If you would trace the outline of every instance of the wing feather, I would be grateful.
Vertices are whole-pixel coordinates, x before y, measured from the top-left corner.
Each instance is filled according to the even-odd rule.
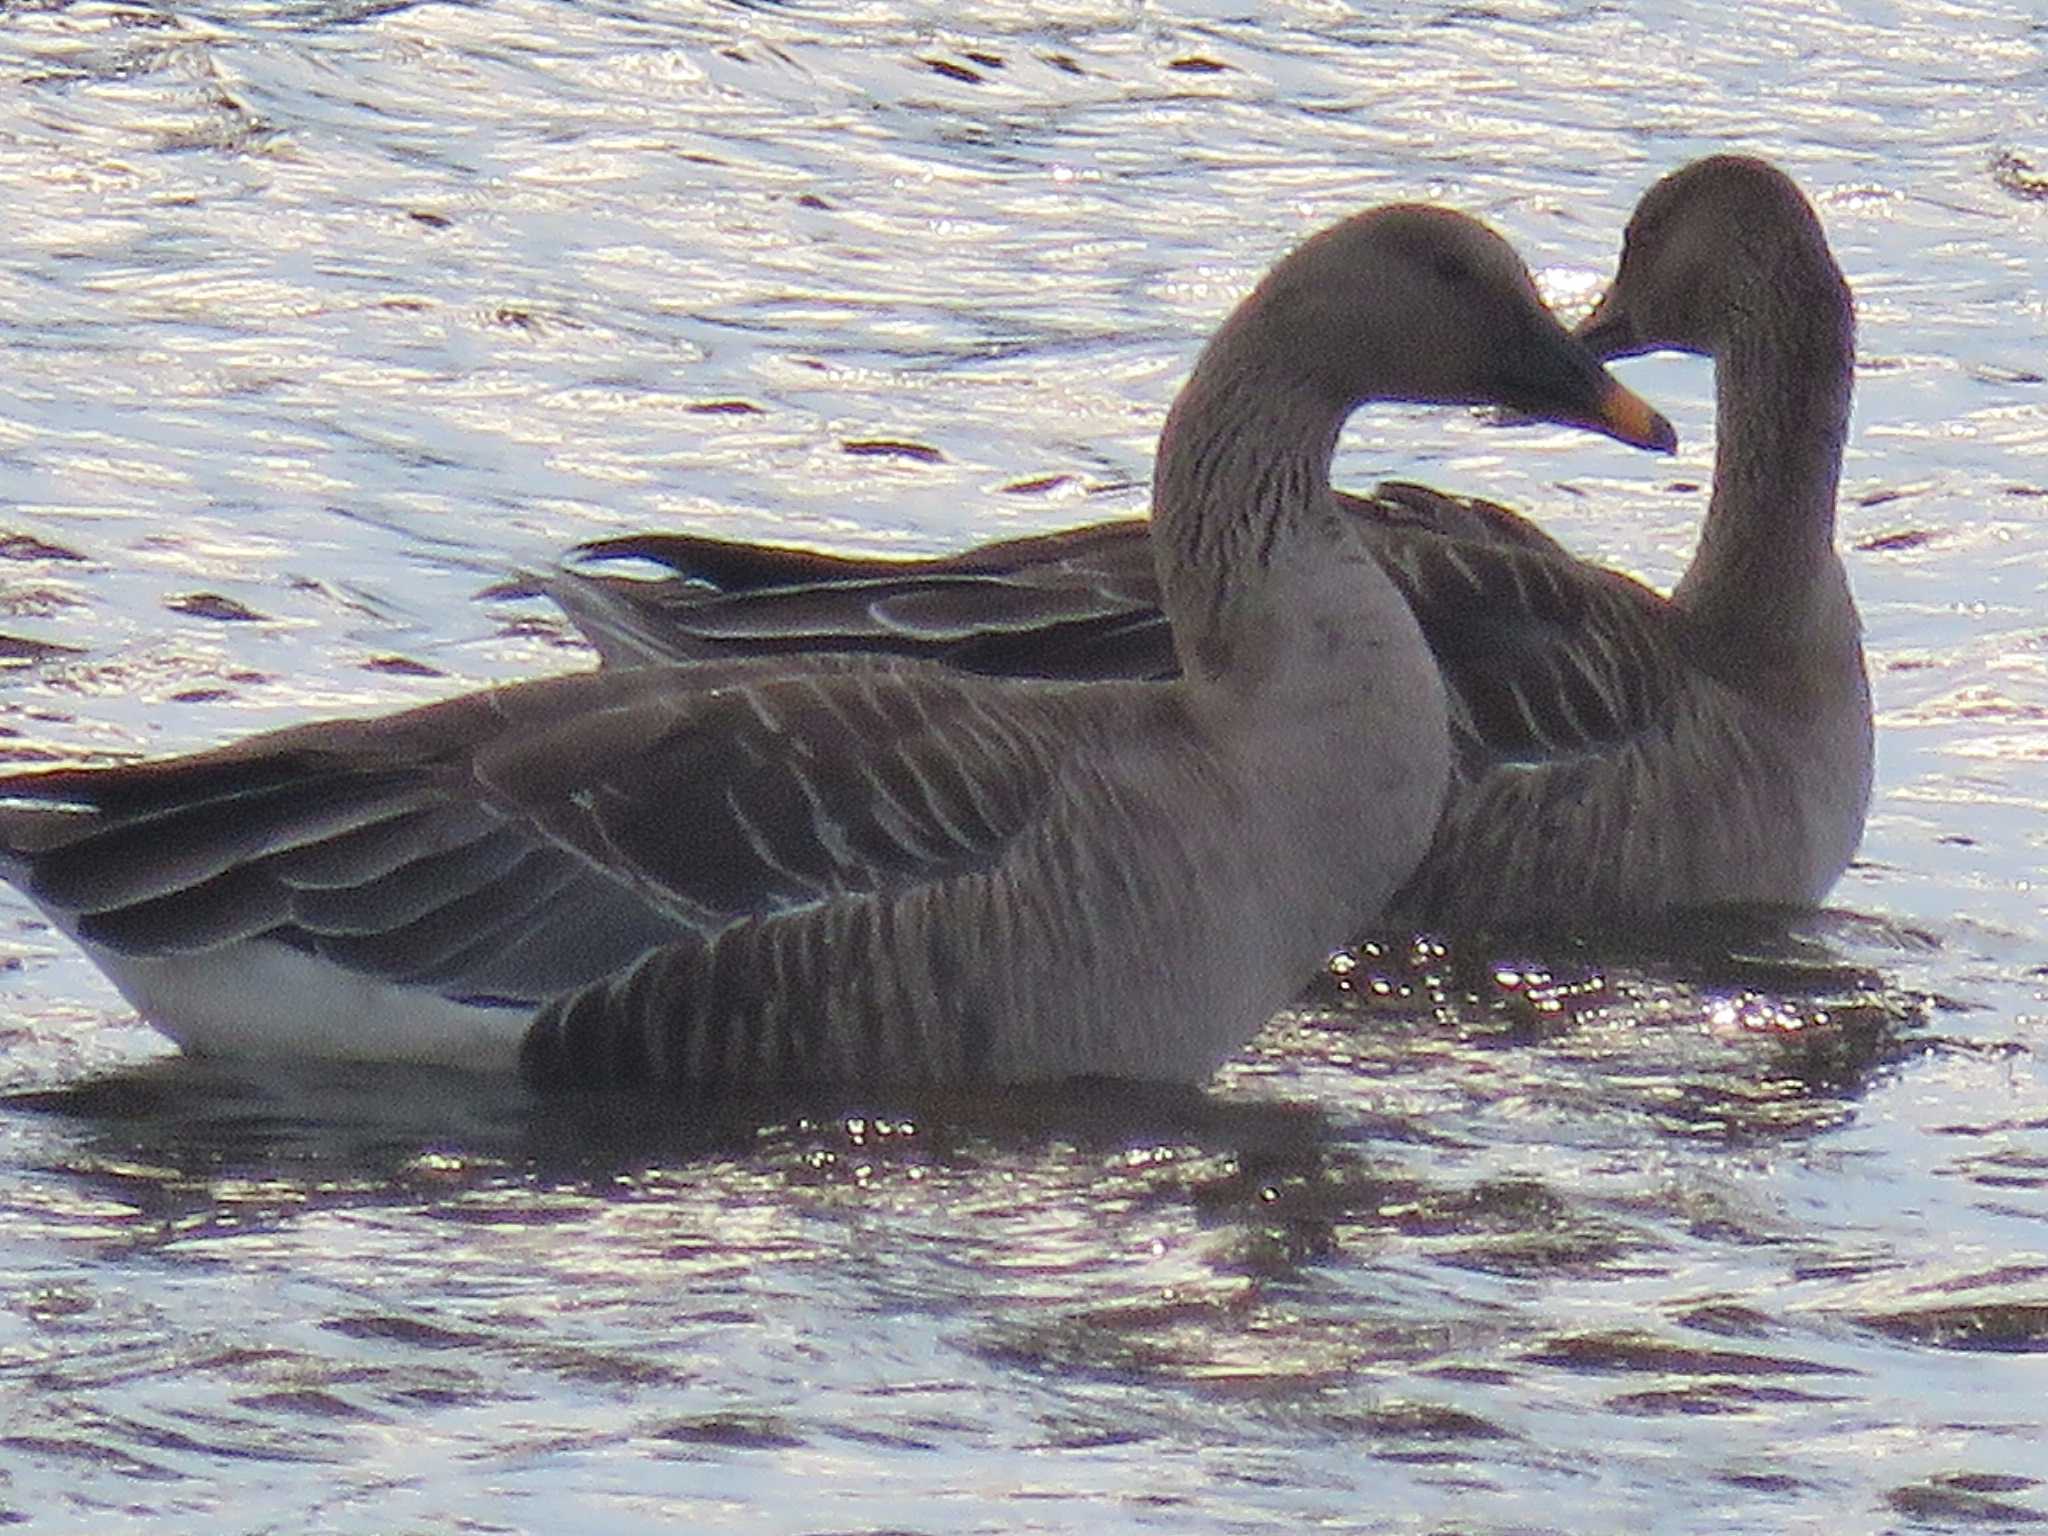
[[[791,666],[763,661],[604,671],[480,694],[373,722],[329,722],[178,761],[11,779],[0,834],[32,895],[89,941],[135,956],[186,953],[262,936],[319,954],[352,971],[525,1005],[618,971],[652,948],[842,896],[879,893],[987,866],[1042,812],[1077,732],[1070,689],[1014,684],[992,708],[976,697],[992,685],[936,667],[822,657]]]
[[[927,561],[853,559],[680,536],[646,535],[587,547],[598,559],[631,554],[667,566],[676,575],[656,583],[565,572],[565,583],[603,590],[601,602],[649,654],[709,655],[767,651],[882,652],[919,656],[986,674],[1070,679],[1169,678],[1177,668],[1142,522],[1132,520],[997,544]],[[1369,527],[1369,541],[1414,607],[1450,687],[1463,776],[1470,780],[1496,766],[1535,767],[1614,749],[1670,722],[1695,671],[1678,617],[1666,601],[1630,579],[1576,559],[1530,521],[1497,504],[1391,480],[1365,498],[1338,493],[1339,504]],[[609,652],[608,621],[568,598],[570,611]]]

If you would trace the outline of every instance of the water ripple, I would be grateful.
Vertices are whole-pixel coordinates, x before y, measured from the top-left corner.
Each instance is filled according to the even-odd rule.
[[[501,1529],[1414,1530],[1726,1529],[2037,1522],[2048,1127],[2043,621],[2048,65],[2036,16],[2019,3],[1727,10],[1698,2],[1139,8],[1097,0],[919,9],[884,0],[704,7],[219,0],[196,9],[57,0],[10,9],[0,40],[0,161],[11,231],[0,261],[0,753],[18,760],[99,761],[586,663],[533,602],[474,595],[585,537],[662,526],[904,552],[1142,509],[1153,434],[1201,334],[1300,231],[1374,200],[1435,197],[1492,218],[1565,306],[1591,302],[1640,188],[1683,158],[1728,146],[1775,155],[1813,192],[1857,295],[1862,328],[1841,525],[1872,648],[1882,750],[1870,833],[1829,914],[1623,944],[1492,952],[1400,938],[1349,956],[1201,1095],[926,1102],[903,1096],[633,1113],[428,1075],[232,1070],[177,1059],[25,908],[0,913],[0,1390],[0,1517],[74,1529]],[[1711,385],[1692,359],[1643,359],[1628,375],[1679,422],[1684,453],[1651,467],[1580,435],[1423,411],[1368,412],[1347,436],[1344,479],[1415,475],[1528,507],[1573,547],[1667,583],[1687,557],[1712,469]]]

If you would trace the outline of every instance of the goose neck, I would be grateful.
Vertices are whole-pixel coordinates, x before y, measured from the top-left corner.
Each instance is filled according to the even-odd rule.
[[[1312,619],[1300,606],[1312,597],[1301,572],[1310,552],[1341,535],[1330,493],[1330,464],[1347,409],[1318,397],[1313,389],[1256,367],[1219,366],[1214,347],[1176,402],[1162,435],[1153,499],[1153,546],[1165,606],[1184,674],[1199,685],[1232,680],[1257,688],[1288,663],[1275,647],[1287,630]],[[1355,624],[1366,615],[1355,612],[1333,616]]]
[[[1852,388],[1853,335],[1844,292],[1840,306],[1814,305],[1737,333],[1716,355],[1717,441],[1712,495],[1697,554],[1673,596],[1710,634],[1799,647],[1813,644],[1818,623],[1839,628],[1848,593],[1835,546],[1836,503]]]

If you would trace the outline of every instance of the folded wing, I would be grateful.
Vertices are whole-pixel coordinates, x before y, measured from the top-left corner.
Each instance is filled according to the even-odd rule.
[[[992,675],[1062,679],[1165,678],[1177,670],[1142,521],[1126,520],[1000,543],[924,562],[850,558],[682,535],[634,535],[586,547],[594,559],[639,558],[670,568],[674,576],[646,582],[567,569],[550,580],[549,590],[609,660],[810,652],[909,654]],[[1530,521],[1497,504],[1391,480],[1367,497],[1338,494],[1340,505],[1370,526],[1370,544],[1408,599],[1449,685],[1461,776],[1471,781],[1498,764],[1534,765],[1609,750],[1671,718],[1688,672],[1667,601],[1626,577],[1576,559]]]
[[[183,760],[17,778],[0,813],[0,840],[26,891],[85,942],[131,956],[187,954],[263,937],[314,953],[349,970],[492,1002],[531,1003],[612,972],[656,945],[853,894],[881,892],[986,865],[1036,816],[1058,770],[1064,730],[1060,689],[989,692],[936,668],[822,658],[798,670],[763,662],[601,671],[474,695],[381,721],[322,723]]]

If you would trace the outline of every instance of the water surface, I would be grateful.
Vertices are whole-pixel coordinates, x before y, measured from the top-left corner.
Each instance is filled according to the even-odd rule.
[[[1156,426],[1206,330],[1293,239],[1368,202],[1438,198],[1493,221],[1568,309],[1598,292],[1634,198],[1663,171],[1722,147],[1771,155],[1811,192],[1856,292],[1863,325],[1841,530],[1870,643],[1881,747],[1870,833],[1830,912],[1782,931],[1629,954],[1367,954],[1273,1026],[1203,1094],[864,1100],[644,1117],[431,1074],[227,1071],[181,1060],[16,899],[0,914],[0,1513],[51,1530],[1263,1531],[1924,1530],[2048,1519],[2048,1079],[2048,609],[2048,34],[2030,6],[1831,3],[1788,14],[1690,3],[1222,6],[321,4],[37,4],[0,19],[0,635],[0,730],[12,758],[103,761],[590,663],[544,606],[476,594],[582,538],[662,525],[904,554],[1142,509]],[[1366,412],[1345,439],[1344,482],[1402,474],[1524,507],[1575,548],[1667,584],[1687,558],[1713,454],[1710,379],[1694,359],[1625,365],[1680,426],[1675,463],[1567,432],[1406,409]]]

